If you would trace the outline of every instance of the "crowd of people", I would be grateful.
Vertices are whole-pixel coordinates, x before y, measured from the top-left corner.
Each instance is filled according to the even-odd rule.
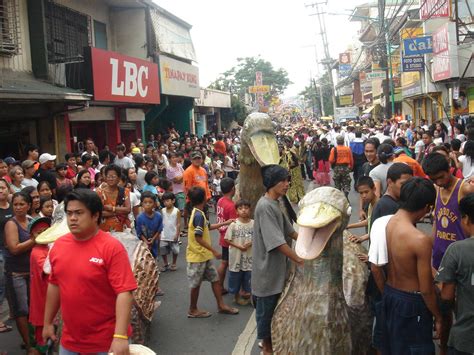
[[[433,320],[440,339],[441,351],[459,354],[474,352],[474,344],[468,336],[474,325],[471,313],[473,263],[470,252],[474,218],[474,126],[454,123],[447,127],[440,121],[429,126],[422,120],[419,125],[391,120],[378,124],[355,122],[339,125],[302,118],[289,124],[275,122],[275,131],[280,150],[280,164],[263,167],[262,174],[266,193],[254,207],[246,200],[235,201],[235,186],[239,171],[240,129],[200,137],[179,133],[171,126],[165,134],[150,135],[147,143],[141,141],[98,149],[92,139],[86,139],[82,153],[67,153],[63,158],[42,151],[35,144],[25,148],[25,158],[21,161],[10,156],[0,161],[0,266],[0,307],[5,293],[25,347],[33,353],[44,353],[46,338],[56,339],[53,322],[60,304],[64,323],[62,353],[107,352],[110,347],[123,354],[129,333],[127,328],[132,291],[137,287],[131,274],[123,271],[126,255],[122,246],[107,241],[106,232],[130,231],[146,244],[157,261],[161,272],[176,271],[182,237],[187,237],[186,257],[190,293],[189,318],[208,318],[211,313],[197,306],[202,281],[210,281],[219,313],[234,315],[240,310],[225,304],[222,294],[232,293],[236,305],[255,304],[258,334],[264,353],[272,353],[270,326],[273,312],[284,286],[287,257],[301,267],[304,263],[287,243],[298,236],[277,202],[285,194],[294,205],[305,195],[304,180],[312,180],[315,186],[333,185],[348,196],[352,188],[358,192],[359,221],[349,225],[348,229],[366,227],[365,235],[352,235],[350,240],[356,243],[370,242],[367,253],[359,255],[360,260],[368,264],[371,270],[367,292],[374,314],[373,348],[384,353],[407,353],[416,348],[428,353],[435,352],[432,338]],[[107,321],[108,341],[94,341],[89,333],[75,329],[78,320],[89,321],[87,311],[80,318],[72,308],[81,286],[71,286],[71,271],[84,275],[84,283],[92,282],[86,275],[91,263],[107,266],[97,274],[109,287],[101,299],[101,287],[91,294],[118,323]],[[58,207],[65,212],[71,233],[51,249],[36,243],[35,237],[55,223]],[[87,264],[68,269],[66,255],[80,255],[79,242],[90,241],[86,249]],[[413,226],[422,219],[434,224],[431,237]],[[219,251],[213,246],[210,230],[219,231]],[[51,271],[49,276],[42,271],[48,257]],[[0,333],[12,331],[10,326],[0,323]],[[216,213],[217,224],[210,224],[209,213]],[[113,306],[117,301],[124,307],[119,314]],[[214,266],[212,259],[221,259],[218,268]],[[158,289],[157,296],[163,295],[166,290]]]

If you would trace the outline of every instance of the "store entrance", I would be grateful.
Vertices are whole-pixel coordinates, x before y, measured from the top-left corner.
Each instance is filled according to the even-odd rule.
[[[0,121],[0,158],[11,156],[19,160],[24,159],[24,149],[27,144],[38,144],[37,134],[36,136],[37,128],[37,120],[17,120],[15,121]]]
[[[95,144],[99,151],[103,149],[107,143],[108,134],[106,128],[106,121],[89,121],[85,122],[71,122],[71,138],[73,142],[73,148],[75,152],[83,152],[85,149],[84,145],[84,141],[88,138],[92,138],[94,140]]]

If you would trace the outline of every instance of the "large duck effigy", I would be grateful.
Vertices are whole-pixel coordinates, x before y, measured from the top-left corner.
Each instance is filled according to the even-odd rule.
[[[343,232],[348,222],[350,214],[350,205],[342,192],[331,187],[321,187],[311,191],[300,201],[298,219],[298,237],[295,248],[297,255],[305,260],[304,267],[296,269],[287,282],[285,289],[275,310],[272,322],[272,338],[274,353],[279,354],[321,354],[344,355],[351,354],[352,345],[348,311],[343,290]]]

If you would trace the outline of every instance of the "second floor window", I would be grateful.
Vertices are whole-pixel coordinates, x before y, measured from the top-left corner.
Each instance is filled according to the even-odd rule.
[[[20,49],[19,18],[18,0],[0,0],[0,55],[5,55],[9,56],[19,54]]]
[[[84,47],[91,46],[90,27],[90,17],[61,5],[59,5],[50,0],[45,0],[45,12],[47,32],[47,38],[48,60],[51,63],[64,63],[81,61],[83,58]]]

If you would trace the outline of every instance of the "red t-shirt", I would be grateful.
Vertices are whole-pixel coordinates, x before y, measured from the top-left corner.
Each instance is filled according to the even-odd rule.
[[[115,328],[115,308],[117,295],[123,292],[135,290],[137,286],[131,267],[127,253],[123,245],[107,232],[99,230],[95,236],[86,241],[77,241],[70,233],[58,239],[50,252],[51,274],[48,282],[59,286],[60,291],[61,309],[64,326],[60,344],[70,351],[85,353],[108,352],[112,341]]]
[[[76,171],[69,166],[67,166],[66,178],[71,179],[72,179],[77,175]]]
[[[230,219],[234,219],[237,218],[237,215],[234,203],[232,200],[225,196],[220,198],[217,204],[217,223],[221,223],[226,221]],[[219,245],[225,247],[229,247],[229,245],[224,239],[228,226],[224,226],[219,229],[220,237],[219,241]]]
[[[32,250],[30,256],[30,297],[29,320],[30,323],[35,326],[43,326],[46,297],[48,282],[48,276],[43,271],[43,267],[48,254],[49,249],[47,245],[36,245]]]

